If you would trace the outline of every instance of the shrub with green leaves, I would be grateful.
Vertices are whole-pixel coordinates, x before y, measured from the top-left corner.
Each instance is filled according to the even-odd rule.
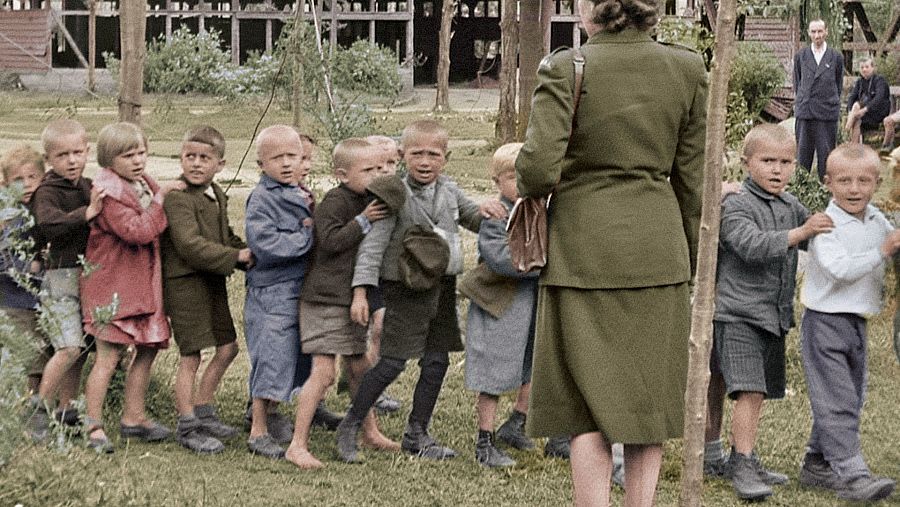
[[[831,197],[830,193],[824,185],[819,180],[818,173],[814,170],[807,170],[798,166],[793,175],[786,189],[789,192],[793,195],[811,212],[815,212],[824,211],[828,204]]]
[[[783,67],[769,47],[762,43],[754,42],[742,42],[738,44],[731,72],[730,90],[739,91],[749,113],[754,117],[758,116],[771,99],[775,91],[785,84],[785,72]]]

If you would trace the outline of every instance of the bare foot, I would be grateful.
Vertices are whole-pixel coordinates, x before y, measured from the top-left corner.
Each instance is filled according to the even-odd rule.
[[[380,432],[374,432],[371,434],[363,434],[361,441],[362,445],[369,448],[386,451],[400,451],[400,444],[389,439]]]
[[[285,459],[293,463],[299,468],[309,470],[323,468],[325,465],[312,455],[307,449],[303,449],[298,446],[291,445],[284,454]]]

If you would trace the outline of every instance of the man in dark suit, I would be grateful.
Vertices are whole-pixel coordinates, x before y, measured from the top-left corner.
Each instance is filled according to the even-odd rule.
[[[837,127],[840,116],[840,98],[842,89],[843,69],[843,58],[841,54],[828,47],[826,41],[827,29],[823,20],[810,21],[808,31],[811,41],[811,45],[797,53],[794,58],[793,83],[796,97],[795,102],[796,134],[798,146],[797,162],[804,168],[811,169],[814,152],[817,159],[818,174],[821,180],[824,176],[826,159],[836,144]]]

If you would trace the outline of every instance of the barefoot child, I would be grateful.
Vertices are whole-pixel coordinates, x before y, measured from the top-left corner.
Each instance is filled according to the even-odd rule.
[[[880,181],[880,160],[876,152],[866,145],[849,143],[837,147],[828,157],[824,183],[833,196],[825,212],[835,223],[833,232],[815,237],[810,243],[808,264],[801,299],[805,307],[801,325],[801,352],[813,419],[812,429],[800,474],[800,484],[832,490],[840,499],[861,502],[878,501],[890,495],[895,487],[895,480],[871,474],[862,453],[859,430],[867,383],[867,318],[881,312],[885,265],[900,248],[900,231],[895,231],[884,216],[870,201]]]
[[[293,440],[286,452],[286,458],[301,468],[318,468],[324,465],[308,451],[309,432],[315,411],[326,391],[335,381],[335,355],[342,355],[347,364],[351,394],[356,392],[360,379],[370,365],[366,357],[366,327],[352,321],[350,314],[353,269],[359,244],[371,228],[371,224],[387,216],[388,211],[385,205],[370,198],[366,191],[381,161],[377,148],[362,139],[352,138],[340,142],[334,149],[333,162],[340,185],[327,193],[315,212],[316,245],[313,260],[301,294],[300,323],[303,351],[313,357],[312,372],[299,397]],[[398,450],[399,446],[382,435],[376,425],[374,414],[369,413],[363,424],[364,438],[368,444],[384,449]]]
[[[181,153],[182,182],[187,186],[184,191],[169,192],[163,204],[169,226],[161,239],[165,310],[170,319],[180,354],[175,381],[175,399],[178,416],[176,439],[182,446],[199,453],[215,453],[225,450],[221,440],[235,435],[237,430],[219,421],[213,404],[215,393],[225,372],[237,355],[236,334],[228,303],[226,279],[236,268],[246,269],[252,259],[250,251],[242,240],[233,233],[228,221],[226,195],[212,179],[225,167],[225,140],[219,132],[211,127],[203,126],[191,129],[184,135]],[[215,352],[194,391],[203,348],[215,347]]]
[[[103,452],[112,452],[113,448],[103,428],[102,411],[111,377],[127,347],[135,346],[136,354],[126,374],[123,411],[120,428],[121,436],[151,442],[164,440],[172,433],[169,429],[148,418],[145,409],[145,397],[152,365],[158,351],[167,347],[171,331],[163,309],[162,280],[159,237],[168,225],[162,203],[169,190],[186,188],[180,180],[159,185],[146,173],[147,141],[141,129],[133,124],[121,122],[105,126],[98,135],[97,157],[100,168],[94,183],[104,194],[103,209],[91,226],[85,257],[94,269],[81,279],[82,314],[85,330],[96,337],[97,357],[86,383],[87,416],[84,421],[88,446]]]
[[[39,233],[50,245],[45,260],[45,272],[41,287],[41,305],[48,310],[55,330],[48,337],[54,352],[44,369],[37,397],[46,404],[61,392],[74,395],[80,383],[84,349],[86,344],[82,323],[79,290],[81,271],[79,256],[85,254],[89,233],[89,225],[103,208],[103,189],[92,189],[92,180],[82,177],[89,150],[86,130],[75,120],[56,120],[49,123],[42,134],[45,164],[50,168],[32,198],[32,207]],[[41,439],[46,435],[47,417],[39,417],[29,430]]]
[[[284,450],[268,431],[278,403],[289,401],[292,392],[303,385],[310,372],[309,356],[302,354],[300,346],[298,300],[307,268],[308,254],[313,244],[311,200],[297,185],[303,153],[301,140],[297,132],[287,125],[275,125],[262,130],[256,140],[258,164],[263,172],[259,182],[248,198],[246,208],[246,233],[247,243],[255,259],[255,265],[248,270],[246,278],[247,288],[244,311],[245,334],[251,365],[249,382],[252,401],[252,423],[248,443],[250,452],[274,459],[284,456]]]
[[[530,389],[535,308],[539,270],[524,274],[516,272],[510,257],[505,220],[482,220],[478,236],[479,266],[464,277],[460,284],[460,291],[471,298],[466,329],[466,387],[478,393],[476,405],[478,430],[475,449],[476,462],[487,467],[515,466],[515,460],[495,446],[494,423],[499,395],[516,389],[517,395],[512,414],[497,432],[496,437],[508,445],[517,449],[529,449],[535,447],[524,431]],[[510,210],[518,197],[515,172],[515,160],[523,143],[512,143],[501,146],[494,154],[490,163],[491,177],[500,193],[501,202]]]

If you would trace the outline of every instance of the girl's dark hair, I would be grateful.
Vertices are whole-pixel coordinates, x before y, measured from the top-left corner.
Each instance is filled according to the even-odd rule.
[[[594,4],[593,13],[593,22],[598,25],[603,32],[616,33],[628,28],[633,28],[643,31],[648,30],[657,24],[658,20],[657,0],[580,0],[584,1],[590,1]]]

